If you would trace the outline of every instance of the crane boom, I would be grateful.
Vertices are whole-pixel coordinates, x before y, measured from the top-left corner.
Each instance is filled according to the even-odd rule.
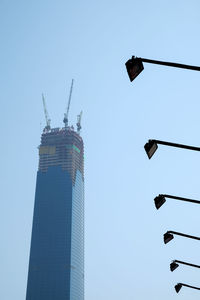
[[[46,125],[45,129],[50,130],[51,127],[50,126],[51,119],[49,117],[45,101],[45,98],[43,94],[42,93],[42,98],[43,102],[44,112],[46,121]]]
[[[67,128],[68,124],[68,118],[70,105],[71,101],[73,86],[74,79],[72,79],[70,91],[68,102],[67,109],[66,108],[66,113],[64,113],[64,119],[63,121],[65,125],[65,128]]]

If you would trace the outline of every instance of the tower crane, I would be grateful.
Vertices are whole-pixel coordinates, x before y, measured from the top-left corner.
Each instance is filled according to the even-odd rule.
[[[81,126],[82,110],[79,115],[77,117],[77,124],[76,122],[77,128],[77,133],[80,134],[80,131],[82,127]]]
[[[68,102],[67,108],[65,114],[64,112],[64,117],[63,121],[65,125],[65,128],[69,127],[68,126],[68,117],[70,105],[72,95],[73,85],[74,79],[72,79],[70,91]]]
[[[42,97],[43,103],[44,111],[46,122],[45,130],[46,129],[48,132],[51,128],[50,125],[51,119],[49,117],[45,101],[44,95],[42,93]]]

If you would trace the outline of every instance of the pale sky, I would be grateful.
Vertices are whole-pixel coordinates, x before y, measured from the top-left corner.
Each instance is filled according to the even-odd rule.
[[[157,212],[152,199],[160,193],[200,199],[200,153],[161,146],[149,162],[143,147],[147,140],[152,138],[191,145],[200,146],[199,130],[200,126],[200,72],[191,71],[144,64],[144,71],[133,83],[129,82],[124,63],[133,55],[140,57],[177,62],[200,66],[200,43],[199,39],[200,25],[200,4],[198,0],[169,0],[79,1],[49,0],[37,1],[10,1],[0,0],[1,73],[1,160],[0,259],[0,300],[25,300],[36,177],[38,162],[38,147],[42,130],[45,125],[41,94],[44,93],[53,127],[63,126],[62,121],[68,98],[71,80],[75,80],[69,117],[70,123],[75,125],[77,116],[83,109],[82,134],[85,145],[85,300],[120,300],[173,299],[196,300],[200,295],[198,291],[183,287],[178,296],[173,288],[177,281],[200,287],[200,270],[182,265],[171,274],[169,267],[171,260],[176,259],[200,265],[200,241],[177,237],[166,246],[163,242],[163,234],[169,229],[200,237],[200,209],[198,205],[170,200]]]

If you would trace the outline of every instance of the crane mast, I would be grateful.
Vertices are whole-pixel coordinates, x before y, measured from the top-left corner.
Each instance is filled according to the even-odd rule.
[[[66,113],[64,113],[64,117],[63,121],[65,125],[65,128],[69,127],[68,126],[68,117],[71,100],[73,87],[73,85],[74,79],[72,79],[70,91],[68,102],[67,109],[66,108]]]
[[[45,98],[43,94],[42,93],[42,97],[43,103],[44,111],[46,122],[45,130],[46,129],[48,132],[51,128],[50,125],[51,119],[49,117],[45,101]]]

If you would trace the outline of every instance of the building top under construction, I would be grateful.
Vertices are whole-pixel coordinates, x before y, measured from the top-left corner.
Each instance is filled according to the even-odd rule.
[[[44,95],[42,95],[46,125],[43,131],[41,138],[41,143],[39,147],[39,157],[40,155],[39,164],[39,171],[46,172],[49,167],[56,166],[60,166],[64,170],[68,171],[72,178],[73,182],[75,181],[76,171],[79,170],[83,177],[83,156],[84,152],[83,141],[80,135],[81,126],[81,122],[82,112],[77,116],[77,121],[76,125],[77,127],[77,131],[75,131],[73,126],[68,126],[68,118],[73,86],[73,78],[72,80],[69,97],[67,106],[66,111],[64,114],[64,128],[51,128],[50,124],[51,122],[47,109]]]
[[[70,106],[72,94],[73,88],[73,84],[74,80],[72,79],[70,91],[68,102],[67,106],[66,111],[64,114],[64,118],[63,120],[65,127],[60,129],[58,128],[51,129],[50,122],[51,124],[51,120],[49,116],[48,112],[44,95],[42,93],[42,97],[44,112],[46,121],[46,125],[43,132],[46,133],[53,132],[53,133],[57,131],[70,130],[74,130],[73,126],[70,127],[68,124],[68,119]],[[81,126],[82,110],[78,116],[77,114],[77,122],[76,124],[77,128],[77,132],[79,135],[82,127]]]
[[[69,126],[66,128],[52,128],[48,130],[44,129],[41,138],[41,143],[43,144],[47,143],[50,144],[52,140],[53,145],[54,144],[58,142],[59,144],[61,140],[66,141],[71,137],[72,137],[79,142],[77,143],[83,143],[82,138],[79,134],[75,131],[73,126]]]
[[[84,177],[83,171],[84,159],[84,150],[83,141],[80,135],[75,131],[72,126],[67,128],[53,128],[49,130],[44,130],[44,131],[41,137],[41,143],[39,147],[39,171],[46,172],[49,167],[56,166],[60,166],[64,170],[68,171],[72,178],[73,182],[75,181],[76,173],[78,169]]]

